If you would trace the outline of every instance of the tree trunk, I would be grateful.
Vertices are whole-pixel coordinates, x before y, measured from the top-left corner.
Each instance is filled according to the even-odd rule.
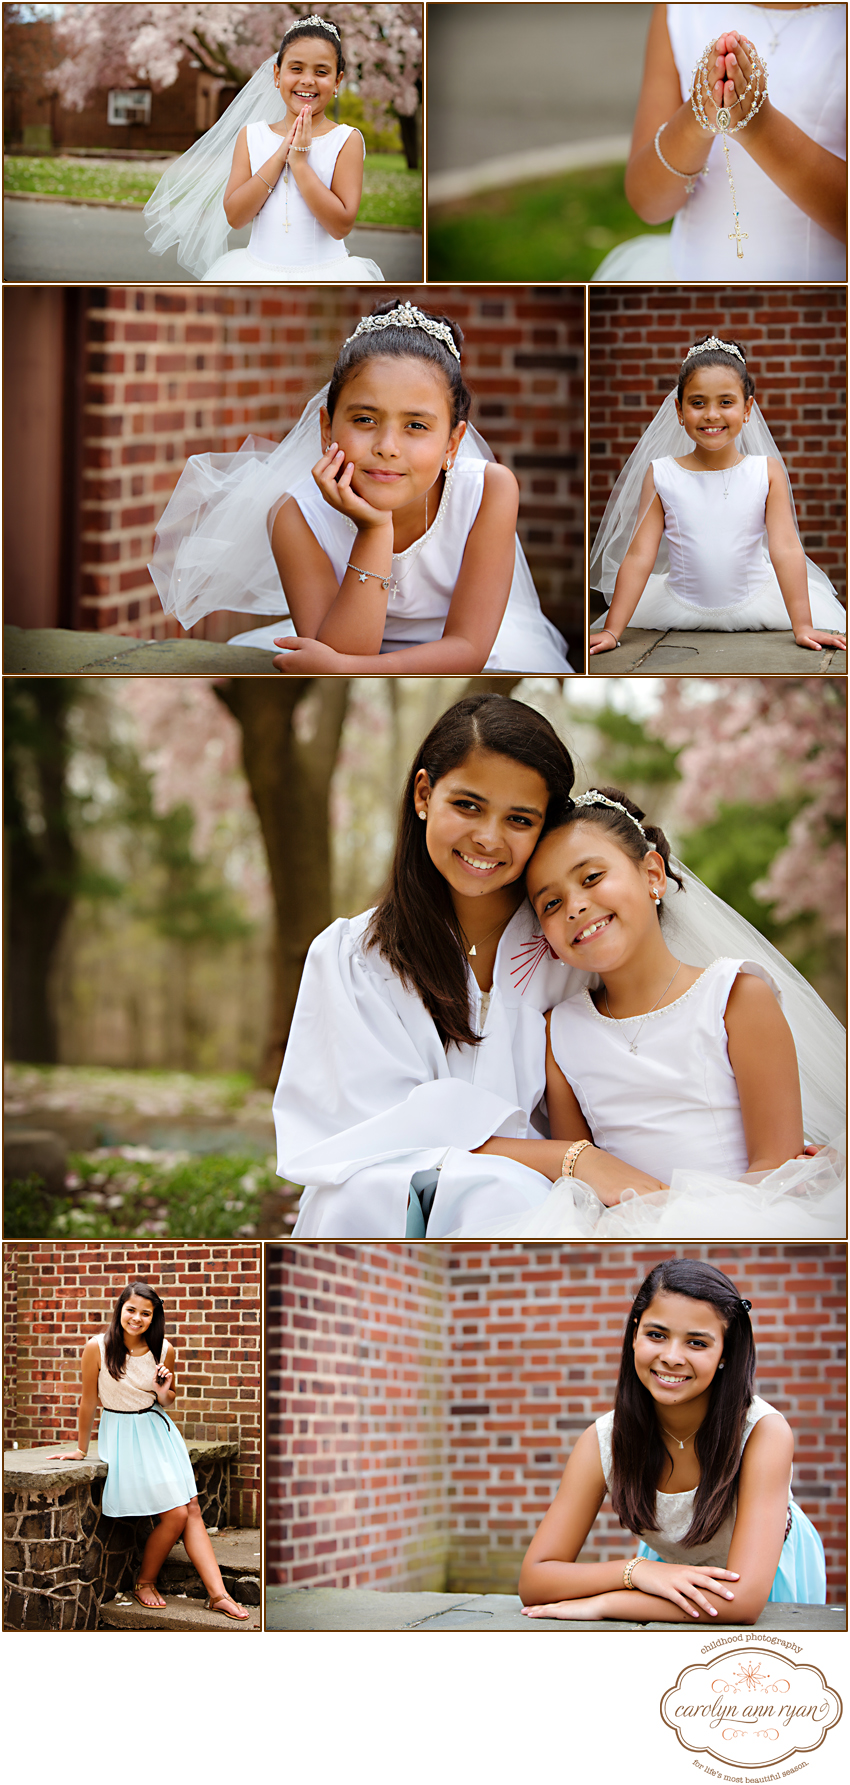
[[[67,773],[69,746],[66,721],[77,692],[62,678],[32,678],[6,687],[5,813],[7,846],[7,1045],[10,1059],[50,1065],[58,1058],[57,1029],[48,991],[55,953],[73,901],[78,857],[71,833]]]
[[[397,113],[404,155],[409,169],[416,170],[419,166],[419,114],[418,113],[407,115]]]
[[[275,959],[269,1030],[257,1079],[270,1086],[277,1082],[305,959],[311,940],[331,922],[329,794],[349,696],[349,678],[285,677],[278,682],[235,678],[216,691],[242,728],[244,767],[260,822],[268,858],[275,911]]]

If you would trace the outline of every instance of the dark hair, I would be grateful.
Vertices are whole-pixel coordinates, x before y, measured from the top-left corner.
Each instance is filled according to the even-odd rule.
[[[325,24],[306,23],[296,18],[284,33],[276,60],[276,66],[280,69],[285,51],[298,39],[310,37],[326,41],[335,51],[338,76],[345,71],[345,62],[342,52],[340,39],[334,36]]]
[[[464,380],[460,363],[443,342],[423,329],[392,325],[357,336],[344,343],[333,370],[326,400],[326,408],[331,419],[346,382],[357,368],[372,357],[418,357],[442,370],[448,384],[453,428],[468,418],[471,406],[471,394]],[[421,314],[430,320],[444,324],[449,330],[459,351],[464,338],[459,325],[451,318],[422,310]],[[400,306],[402,299],[396,298],[377,305],[370,313],[374,317],[383,316]]]
[[[679,373],[677,387],[677,397],[680,404],[687,381],[696,370],[705,367],[719,367],[732,369],[740,379],[743,387],[745,399],[755,396],[755,383],[746,366],[746,356],[744,348],[738,342],[729,342],[730,345],[738,348],[744,363],[733,354],[718,348],[710,349],[684,361]],[[696,345],[717,337],[705,336]]]
[[[606,805],[576,806],[569,802],[548,812],[540,840],[556,831],[578,823],[589,823],[597,825],[614,835],[618,843],[635,863],[639,863],[653,849],[662,857],[667,875],[680,889],[685,890],[682,878],[670,865],[671,845],[660,827],[650,824],[641,808],[623,791],[615,787],[606,786],[593,790],[625,807],[625,812],[616,810]],[[642,826],[643,836],[632,819],[636,819]]]
[[[416,754],[402,797],[395,851],[387,889],[370,922],[365,945],[376,946],[407,987],[413,987],[433,1018],[444,1046],[449,1043],[477,1045],[480,1038],[470,1025],[467,958],[461,942],[449,887],[428,854],[425,827],[416,821],[414,787],[417,773],[424,768],[431,786],[463,762],[474,748],[488,751],[534,769],[545,781],[551,801],[568,797],[575,775],[570,755],[547,719],[530,707],[497,693],[470,695],[448,709],[436,723]]]
[[[165,1320],[163,1303],[157,1293],[144,1281],[134,1280],[125,1287],[118,1298],[105,1339],[105,1359],[109,1375],[118,1381],[123,1375],[126,1367],[127,1351],[121,1320],[121,1312],[130,1296],[136,1295],[151,1302],[153,1309],[153,1317],[144,1335],[145,1341],[157,1364],[160,1360],[165,1332]]]
[[[700,1482],[696,1492],[691,1523],[682,1541],[686,1548],[702,1544],[712,1538],[734,1507],[745,1419],[753,1394],[756,1354],[748,1309],[731,1280],[713,1265],[674,1257],[656,1266],[640,1288],[627,1319],[615,1404],[612,1440],[612,1504],[622,1526],[635,1534],[657,1530],[656,1486],[669,1457],[662,1440],[653,1399],[636,1374],[632,1344],[639,1321],[657,1294],[665,1292],[712,1304],[725,1325],[723,1368],[714,1374],[708,1411],[694,1442],[700,1469]]]

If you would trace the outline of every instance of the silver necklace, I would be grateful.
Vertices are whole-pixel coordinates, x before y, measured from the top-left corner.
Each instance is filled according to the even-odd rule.
[[[767,50],[772,56],[776,51],[780,38],[792,21],[804,11],[813,9],[812,5],[803,5],[792,10],[787,19],[775,27],[770,19],[766,22],[771,34],[771,40]],[[835,6],[820,6],[820,11],[834,10]],[[760,10],[770,13],[777,10],[768,6]]]
[[[671,1439],[671,1441],[677,1444],[680,1450],[684,1450],[685,1446],[696,1434],[701,1427],[695,1428],[695,1430],[683,1440],[680,1440],[670,1433],[661,1425],[659,1420],[659,1425],[662,1432]]]
[[[637,1041],[643,1027],[649,1015],[655,1011],[663,998],[672,985],[683,963],[679,961],[672,977],[650,1010],[642,1016],[637,1030],[629,1045],[629,1050],[632,1055],[637,1054]],[[613,1021],[621,1021],[624,1019],[614,1019],[610,1009],[607,991],[607,987],[603,987],[603,994],[606,1008],[609,1018]]]
[[[731,472],[743,462],[745,455],[739,455],[732,466],[727,468],[719,467],[706,467],[696,474],[701,475],[720,475],[723,483],[724,500],[728,498],[730,484],[726,480],[727,470],[731,481]]]

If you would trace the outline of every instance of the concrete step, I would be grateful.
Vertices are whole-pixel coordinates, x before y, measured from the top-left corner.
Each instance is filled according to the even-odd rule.
[[[227,1590],[237,1604],[250,1608],[250,1620],[244,1623],[207,1610],[205,1589],[181,1542],[174,1546],[160,1572],[159,1589],[167,1604],[164,1610],[147,1610],[138,1604],[126,1590],[101,1607],[101,1624],[108,1629],[221,1630],[260,1630],[261,1574],[261,1533],[257,1529],[232,1527],[209,1532],[212,1547]]]
[[[101,1626],[110,1630],[212,1632],[234,1632],[259,1631],[261,1627],[260,1607],[251,1607],[248,1620],[241,1622],[207,1610],[205,1600],[180,1597],[163,1593],[166,1603],[163,1610],[147,1610],[126,1594],[122,1593],[114,1600],[101,1606]]]

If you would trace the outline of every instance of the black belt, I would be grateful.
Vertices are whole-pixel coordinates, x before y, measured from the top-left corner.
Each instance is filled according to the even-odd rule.
[[[103,1409],[106,1411],[110,1411],[120,1416],[129,1416],[133,1417],[152,1412],[162,1419],[168,1426],[169,1422],[167,1417],[161,1410],[157,1402],[146,1408],[131,1410],[108,1408]]]

